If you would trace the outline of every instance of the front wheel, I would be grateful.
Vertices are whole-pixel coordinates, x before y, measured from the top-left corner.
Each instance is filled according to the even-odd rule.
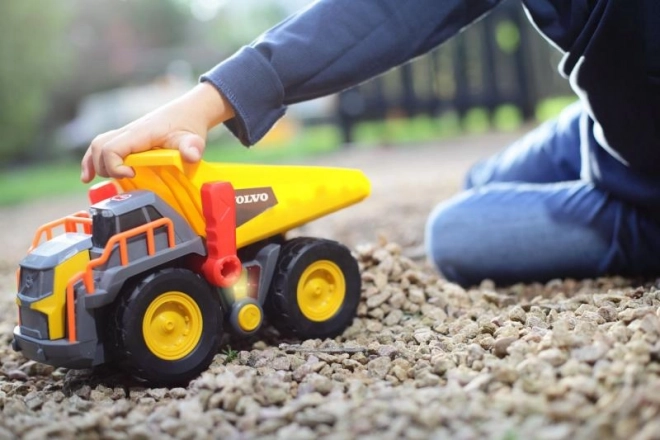
[[[310,238],[297,238],[289,241],[282,248],[273,282],[266,301],[266,308],[269,320],[281,333],[302,338],[318,338],[333,337],[341,333],[354,319],[360,298],[361,288],[361,280],[357,262],[346,247],[334,241]]]
[[[168,386],[185,385],[208,367],[217,352],[222,331],[222,316],[218,296],[205,280],[189,270],[169,268],[153,273],[142,280],[123,296],[115,312],[115,348],[120,359],[120,364],[132,374],[151,383]]]

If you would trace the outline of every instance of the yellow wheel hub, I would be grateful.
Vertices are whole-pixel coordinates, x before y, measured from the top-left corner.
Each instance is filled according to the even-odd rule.
[[[165,360],[177,360],[183,358],[193,351],[201,339],[203,326],[203,320],[200,308],[192,298],[183,292],[171,291],[159,295],[148,307],[144,315],[142,329],[145,342],[149,350],[158,357]]]
[[[260,308],[253,304],[246,304],[241,307],[238,313],[238,322],[239,326],[243,331],[250,332],[255,330],[260,324],[262,320],[262,314]]]
[[[302,274],[298,283],[297,290],[297,300],[301,311],[305,317],[312,321],[319,322],[325,321],[333,317],[340,308],[344,301],[346,292],[346,284],[344,275],[340,268],[333,262],[328,260],[319,260],[309,265]]]

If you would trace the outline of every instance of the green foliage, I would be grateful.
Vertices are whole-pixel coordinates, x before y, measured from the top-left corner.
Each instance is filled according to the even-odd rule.
[[[285,160],[290,161],[309,156],[329,152],[336,149],[341,144],[340,131],[335,125],[317,125],[304,128],[291,139],[268,145],[258,143],[250,148],[245,148],[234,137],[225,136],[222,140],[210,143],[205,150],[204,159],[213,162],[273,163]]]
[[[510,429],[506,431],[502,439],[503,440],[518,440],[519,437],[515,430],[511,429]]]
[[[577,101],[577,96],[570,95],[572,96],[560,96],[544,100],[537,106],[535,114],[538,121],[546,121],[556,117],[567,106]]]
[[[513,131],[517,129],[522,125],[523,121],[522,113],[518,107],[510,104],[500,106],[496,109],[493,115],[493,124],[496,129],[500,131]]]
[[[461,133],[460,121],[457,115],[451,111],[435,117],[425,116],[418,116],[411,118],[391,118],[381,121],[362,122],[357,124],[354,131],[354,142],[358,144],[390,144],[420,142],[448,137],[457,135]]]
[[[288,16],[288,11],[278,2],[260,0],[257,7],[248,8],[235,6],[222,8],[220,12],[210,21],[198,24],[200,34],[208,43],[216,47],[223,48],[226,52],[230,53],[258,37],[261,33],[275,25]]]
[[[1,1],[0,6],[0,131],[2,135],[0,143],[0,165],[13,157],[30,155],[29,147],[35,142],[41,117],[47,109],[47,99],[49,90],[62,75],[68,60],[68,51],[63,38],[71,11],[66,2],[44,1]]]
[[[185,37],[186,24],[188,17],[188,12],[183,6],[170,0],[139,0],[141,1],[122,2],[125,10],[121,11],[130,25],[135,31],[139,40],[151,46],[160,47],[174,46],[180,43]],[[112,9],[117,9],[117,3],[111,2]]]
[[[222,354],[225,355],[225,364],[228,364],[232,362],[238,358],[238,351],[234,350],[229,346],[228,345],[227,349],[222,351]]]
[[[0,2],[0,130],[2,137],[0,144],[0,165],[22,159],[44,158],[53,140],[48,138],[50,129],[72,117],[76,102],[85,94],[117,86],[130,76],[134,80],[145,81],[164,72],[166,62],[143,57],[149,50],[174,47],[185,39],[189,23],[189,11],[174,0],[7,0]]]
[[[509,20],[505,20],[497,24],[495,31],[495,37],[498,47],[504,52],[510,54],[515,52],[518,48],[520,44],[520,31],[516,24]]]
[[[88,188],[81,184],[79,178],[81,166],[77,163],[56,163],[44,164],[13,170],[5,170],[0,173],[0,206],[13,205],[43,197],[52,196],[59,197],[79,193],[83,195]]]
[[[483,133],[487,132],[490,128],[490,121],[488,111],[486,108],[475,107],[467,111],[464,120],[464,126],[467,131],[471,133]]]

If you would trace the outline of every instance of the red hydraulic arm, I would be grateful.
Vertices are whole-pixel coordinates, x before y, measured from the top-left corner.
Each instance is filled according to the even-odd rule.
[[[201,266],[201,271],[205,278],[212,284],[219,287],[230,287],[237,281],[241,273],[242,265],[236,254],[236,217],[235,198],[233,186],[228,182],[213,182],[204,184],[201,189],[202,209],[206,224],[207,256]]]

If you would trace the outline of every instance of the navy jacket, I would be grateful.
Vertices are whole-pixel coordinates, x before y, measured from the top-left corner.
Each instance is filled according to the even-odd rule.
[[[503,0],[320,0],[274,27],[202,76],[202,80],[212,82],[234,107],[236,117],[226,124],[245,146],[256,143],[285,112],[286,105],[337,92],[361,82],[431,50],[497,6]],[[559,67],[591,114],[590,129],[597,141],[583,152],[583,176],[615,194],[647,206],[660,203],[660,176],[656,177],[660,163],[660,0],[522,0],[530,18],[541,33],[564,54]]]

